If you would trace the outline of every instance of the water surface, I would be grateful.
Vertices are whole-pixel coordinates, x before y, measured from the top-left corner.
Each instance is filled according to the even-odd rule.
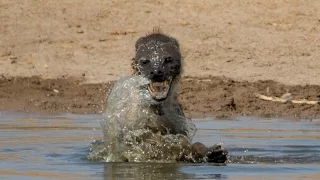
[[[272,119],[259,119],[248,117],[241,117],[234,120],[215,120],[209,119],[193,120],[198,129],[193,141],[199,141],[209,145],[222,142],[229,151],[230,161],[227,165],[221,166],[210,164],[152,163],[90,163],[85,158],[88,153],[89,146],[92,141],[102,139],[102,131],[99,123],[100,115],[72,115],[68,114],[56,116],[0,113],[0,179],[130,179],[260,179],[320,179],[320,120],[305,120],[295,121]]]

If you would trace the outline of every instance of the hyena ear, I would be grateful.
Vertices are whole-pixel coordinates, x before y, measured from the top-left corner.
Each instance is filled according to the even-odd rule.
[[[136,41],[135,46],[135,50],[137,53],[137,50],[139,47],[142,41],[142,38],[140,38]]]
[[[180,46],[178,41],[174,38],[170,38],[172,44],[178,48],[176,49],[180,49]]]
[[[144,44],[146,40],[146,37],[144,36],[142,37],[141,37],[136,41],[135,46],[135,52],[137,52],[140,47],[140,46]]]

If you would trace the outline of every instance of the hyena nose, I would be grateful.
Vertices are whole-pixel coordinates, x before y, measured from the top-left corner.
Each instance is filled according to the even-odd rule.
[[[157,69],[153,70],[155,71],[151,71],[151,75],[158,76],[164,75],[163,74],[163,72],[161,70]]]
[[[159,69],[156,69],[152,71],[151,70],[150,75],[151,79],[157,81],[163,81],[164,79],[164,75],[163,71]]]

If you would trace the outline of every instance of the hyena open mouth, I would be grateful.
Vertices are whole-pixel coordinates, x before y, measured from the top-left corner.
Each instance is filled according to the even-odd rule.
[[[168,78],[170,79],[160,82],[151,82],[148,86],[148,90],[153,99],[160,101],[166,99],[170,90],[171,85],[172,81],[172,78]]]

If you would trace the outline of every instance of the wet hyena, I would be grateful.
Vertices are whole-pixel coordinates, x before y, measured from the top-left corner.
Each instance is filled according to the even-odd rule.
[[[151,81],[148,85],[148,90],[153,99],[159,102],[158,104],[150,106],[151,107],[160,120],[163,115],[171,119],[168,121],[175,121],[174,117],[169,117],[172,110],[180,116],[185,117],[182,109],[177,99],[177,94],[178,84],[182,70],[182,58],[178,41],[174,38],[160,32],[158,28],[152,33],[137,40],[135,47],[135,57],[132,66],[134,76],[142,76],[147,78]],[[214,162],[225,162],[226,160],[227,151],[223,149],[218,145],[208,148],[201,143],[197,142],[192,145],[192,149],[195,159],[200,159],[207,158],[207,160]],[[187,129],[180,128],[182,124],[176,123],[172,123],[172,126],[166,127],[170,133],[177,134],[183,134],[188,135]],[[170,107],[170,111],[166,110]]]
[[[214,146],[209,148],[198,142],[191,145],[191,141],[196,130],[195,126],[190,119],[186,118],[180,105],[177,99],[177,91],[182,69],[182,58],[178,41],[174,38],[164,34],[157,30],[152,33],[142,37],[137,40],[135,46],[135,57],[132,63],[133,76],[119,81],[113,89],[108,98],[108,107],[106,111],[108,118],[102,123],[104,131],[104,139],[107,147],[112,147],[110,151],[117,151],[125,149],[132,154],[136,150],[141,143],[145,148],[142,153],[158,158],[166,157],[161,151],[167,151],[172,154],[173,149],[179,149],[179,156],[175,157],[179,161],[187,161],[196,162],[203,161],[224,163],[226,160],[227,151],[219,146]],[[157,143],[146,144],[147,141],[151,141],[149,137],[155,134],[159,134],[167,138],[160,142],[170,142],[170,149],[163,148],[169,144],[163,145],[157,145]],[[120,155],[124,161],[130,161],[127,153]],[[190,142],[178,148],[174,145],[186,141]],[[151,131],[147,133],[145,132],[141,133],[142,128]],[[133,139],[132,134],[126,132],[136,132]],[[149,140],[145,141],[140,137],[149,138]],[[160,151],[157,153],[149,153],[152,151]],[[178,141],[171,140],[178,137]]]

